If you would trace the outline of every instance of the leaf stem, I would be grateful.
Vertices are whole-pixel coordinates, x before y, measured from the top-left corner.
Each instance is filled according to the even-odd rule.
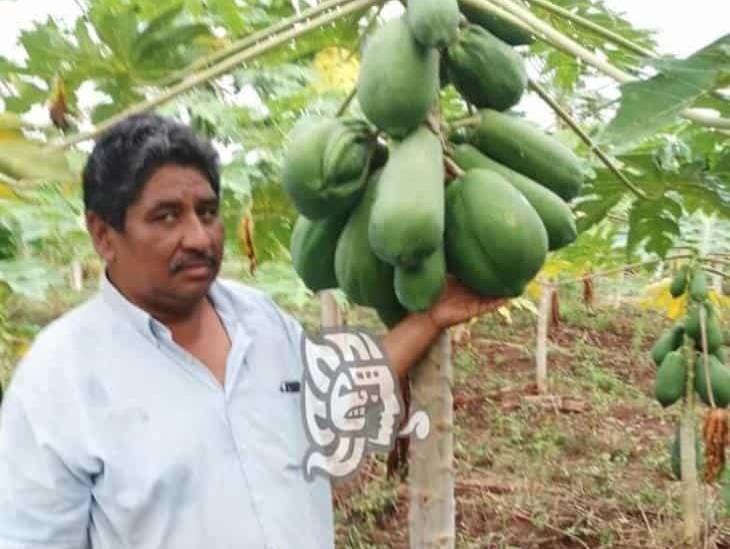
[[[191,63],[188,67],[174,73],[161,81],[160,85],[165,86],[175,83],[189,75],[215,63],[260,42],[289,29],[298,24],[329,10],[352,1],[353,0],[327,0],[319,4],[304,10],[299,14],[292,16],[237,40],[223,50],[216,51]]]
[[[198,86],[227,73],[238,65],[261,55],[297,37],[305,34],[345,16],[351,13],[361,11],[373,5],[378,4],[386,0],[354,0],[336,13],[328,13],[315,18],[301,26],[276,35],[270,40],[245,49],[217,64],[196,74],[173,86],[161,94],[131,106],[120,113],[109,118],[90,131],[78,134],[54,145],[57,149],[64,149],[97,136],[115,124],[129,116],[146,112]]]
[[[689,259],[695,256],[692,254],[682,254],[669,257],[655,259],[632,264],[628,264],[621,267],[597,272],[561,281],[552,282],[556,285],[570,284],[584,280],[586,278],[593,278],[609,276],[637,268],[653,264],[667,262],[679,259]]]
[[[603,151],[579,125],[566,110],[562,108],[546,91],[537,81],[529,78],[529,85],[552,110],[571,128],[610,171],[614,173],[625,186],[638,197],[642,199],[648,199],[648,196],[644,192],[628,179],[615,162],[607,155]]]
[[[656,56],[655,53],[629,40],[620,35],[601,26],[581,16],[574,14],[567,10],[547,0],[528,0],[530,3],[540,7],[547,11],[564,18],[594,32],[594,33],[607,39],[642,57],[652,58]]]
[[[639,79],[614,66],[535,16],[528,10],[510,0],[459,0],[462,4],[470,6],[475,9],[491,13],[529,32],[558,49],[578,58],[622,84],[639,81]],[[682,112],[682,116],[698,124],[709,127],[723,129],[730,129],[730,119],[709,115],[695,109],[688,109]]]
[[[715,269],[703,265],[701,268],[707,272],[717,275],[723,278],[730,278],[730,275],[724,273]]]

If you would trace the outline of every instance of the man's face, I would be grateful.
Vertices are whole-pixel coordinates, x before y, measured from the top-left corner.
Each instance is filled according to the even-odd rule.
[[[114,257],[109,263],[109,272],[115,283],[135,301],[175,310],[190,308],[206,295],[210,285],[218,273],[222,259],[224,232],[218,209],[219,202],[208,180],[195,168],[165,164],[153,172],[138,198],[127,210],[124,233],[110,231],[109,238]]]

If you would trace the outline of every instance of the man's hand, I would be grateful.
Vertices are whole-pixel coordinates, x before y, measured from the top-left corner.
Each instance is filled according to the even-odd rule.
[[[410,314],[386,334],[383,341],[393,371],[402,379],[414,363],[418,361],[443,331],[452,326],[469,320],[475,317],[497,309],[507,301],[502,298],[486,298],[478,296],[453,277],[449,276],[445,287],[437,302],[426,312]]]
[[[455,278],[449,274],[445,288],[438,300],[427,313],[431,320],[440,331],[455,325],[465,322],[473,318],[495,310],[505,304],[507,300],[503,298],[492,298],[478,296]]]

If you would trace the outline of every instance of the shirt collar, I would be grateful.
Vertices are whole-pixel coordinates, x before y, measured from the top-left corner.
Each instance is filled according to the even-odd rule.
[[[108,278],[108,273],[105,272],[102,278],[100,291],[103,299],[112,309],[116,313],[123,317],[132,324],[135,329],[146,337],[154,339],[161,337],[171,339],[171,332],[167,327],[144,310],[128,300]],[[208,294],[218,314],[231,324],[235,323],[235,313],[227,295],[220,286],[217,278],[211,285]]]

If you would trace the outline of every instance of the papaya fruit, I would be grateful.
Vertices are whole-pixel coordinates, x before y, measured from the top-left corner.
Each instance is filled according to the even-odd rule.
[[[458,40],[448,47],[446,54],[446,63],[449,80],[464,98],[477,108],[488,108],[504,111],[517,104],[521,98],[527,86],[527,74],[524,62],[520,54],[507,44],[477,25],[469,25],[460,31]]]
[[[402,141],[393,144],[389,159],[383,170],[377,186],[377,193],[370,218],[369,235],[370,246],[379,258],[394,265],[415,267],[435,252],[442,243],[444,231],[444,178],[443,155],[439,138],[425,126],[421,126]]]
[[[682,346],[685,329],[683,325],[677,324],[665,332],[655,343],[651,350],[651,358],[657,366],[660,366],[663,362],[665,358],[670,352],[675,351]]]
[[[346,214],[319,220],[313,221],[303,216],[299,216],[296,221],[292,232],[290,248],[294,269],[307,287],[314,292],[338,287],[334,266],[336,246],[340,235],[348,218]]]
[[[698,268],[692,273],[689,284],[689,293],[692,300],[699,302],[703,302],[708,298],[707,279],[704,271]]]
[[[443,247],[442,246],[419,265],[412,268],[395,266],[394,289],[399,302],[409,311],[423,311],[429,309],[436,301],[442,292],[446,279],[446,265]]]
[[[422,47],[413,36],[404,16],[389,21],[376,31],[365,48],[360,69],[357,87],[357,97],[364,115],[376,126],[393,137],[403,138],[426,120],[429,111],[438,97],[439,85],[439,50]]]
[[[715,405],[720,408],[726,408],[730,402],[730,369],[719,361],[715,355],[710,354],[708,357],[709,383],[711,387]],[[708,377],[705,372],[704,359],[703,354],[697,354],[695,362],[695,390],[705,404],[709,406],[711,403],[709,397]]]
[[[503,19],[489,11],[477,8],[460,3],[460,8],[463,15],[467,18],[469,22],[476,24],[484,28],[505,42],[513,46],[526,45],[533,43],[535,39],[533,35],[527,31],[516,25]]]
[[[351,210],[360,198],[369,172],[369,163],[375,147],[375,136],[362,121],[344,121],[321,117],[311,117],[297,123],[290,134],[290,141],[284,158],[283,175],[283,186],[299,213],[310,219],[321,219],[332,215],[345,214]]]
[[[709,353],[714,353],[724,345],[724,336],[715,311],[711,304],[707,303],[696,303],[690,307],[685,320],[685,324],[686,334],[695,341],[695,345],[698,349],[702,350],[702,341],[700,317],[700,311],[703,307],[705,311],[705,320],[707,351]]]
[[[672,297],[676,298],[684,294],[686,290],[687,286],[687,282],[689,267],[688,265],[683,265],[675,274],[672,279],[669,290]]]
[[[481,168],[491,170],[500,174],[519,191],[535,209],[543,222],[548,236],[548,250],[553,251],[565,247],[577,239],[577,231],[573,213],[566,203],[556,194],[523,175],[483,155],[474,147],[468,144],[451,146],[450,152],[454,161],[464,170]]]
[[[406,18],[413,35],[422,46],[427,47],[443,48],[455,40],[458,34],[460,14],[457,0],[408,0]]]
[[[554,192],[564,200],[569,201],[579,194],[584,178],[580,160],[571,150],[533,125],[520,118],[490,109],[482,109],[480,113],[480,121],[471,133],[470,142],[485,155],[530,178]]]
[[[515,297],[521,294],[543,265],[547,256],[548,240],[546,230],[536,211],[517,189],[496,172],[482,169],[468,171],[451,182],[446,191],[446,221],[445,246],[448,270],[474,291],[482,296],[503,297]]]
[[[720,347],[712,353],[721,363],[726,364],[726,357],[724,349]]]
[[[394,278],[393,267],[376,256],[369,245],[368,236],[368,225],[378,183],[382,171],[375,171],[368,181],[364,195],[349,217],[338,240],[335,252],[335,274],[339,287],[343,290],[350,300],[357,304],[385,311],[398,311],[400,307],[393,288]]]
[[[661,363],[656,375],[655,388],[655,396],[657,400],[663,407],[667,407],[673,404],[679,400],[684,396],[685,392],[687,372],[686,363],[681,351],[670,351]]]
[[[405,318],[409,312],[397,303],[394,303],[387,307],[383,306],[375,309],[377,316],[386,327],[391,328],[400,322],[404,318]]]
[[[671,467],[673,475],[676,480],[682,480],[681,467],[681,439],[680,426],[677,426],[672,440],[670,452],[671,460]],[[695,445],[696,469],[699,473],[703,466],[703,456],[702,451],[701,438],[696,428],[695,429]]]

